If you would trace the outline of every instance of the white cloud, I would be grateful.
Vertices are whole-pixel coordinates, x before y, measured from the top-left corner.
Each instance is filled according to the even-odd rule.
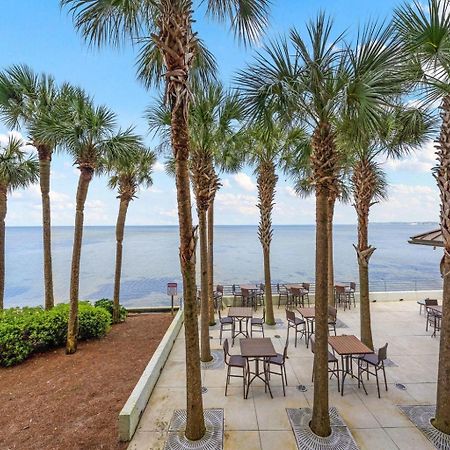
[[[293,187],[289,186],[286,186],[284,189],[286,192],[290,197],[299,198],[295,191]]]
[[[393,160],[391,159],[387,160],[385,164],[386,168],[396,171],[396,170],[400,170],[422,172],[430,172],[432,168],[436,165],[435,145],[434,141],[430,140],[415,152],[399,160]]]
[[[257,201],[257,197],[253,195],[227,193],[219,191],[217,195],[217,198],[215,203],[218,209],[218,217],[222,216],[225,220],[221,221],[225,223],[232,217],[233,220],[241,215],[250,216],[256,216],[260,213],[256,206]]]
[[[231,184],[229,179],[227,178],[223,178],[225,179],[221,179],[222,188],[227,189],[227,188],[231,188]]]
[[[165,168],[164,164],[157,160],[153,166],[153,171],[156,172],[165,172]]]
[[[10,137],[14,137],[15,138],[23,141],[24,145],[22,146],[22,150],[29,154],[34,153],[36,149],[35,148],[35,147],[26,143],[26,139],[25,138],[19,131],[13,130],[14,131],[9,131],[5,134],[0,134],[0,145],[5,146],[8,142]]]
[[[255,183],[252,181],[251,177],[244,173],[245,172],[240,172],[234,175],[233,174],[233,178],[240,187],[246,191],[251,192],[256,191],[257,187]]]

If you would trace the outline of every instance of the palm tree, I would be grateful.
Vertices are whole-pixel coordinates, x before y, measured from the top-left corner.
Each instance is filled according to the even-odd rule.
[[[229,153],[240,130],[234,124],[242,118],[241,110],[237,95],[227,92],[220,83],[216,82],[206,87],[196,87],[193,91],[193,100],[190,108],[189,125],[189,134],[191,150],[189,169],[195,197],[199,223],[200,251],[201,296],[201,360],[206,362],[212,360],[208,325],[215,325],[213,298],[209,291],[211,283],[212,272],[210,268],[213,232],[209,230],[213,227],[208,221],[211,217],[215,195],[221,185],[215,166],[221,156]],[[164,151],[170,147],[170,111],[163,101],[156,105],[149,108],[146,114],[150,130],[155,131],[161,138],[160,149]],[[168,167],[169,173],[173,174],[174,164],[171,160]],[[228,168],[229,164],[221,159],[222,166]]]
[[[152,174],[153,165],[157,162],[155,153],[147,149],[141,147],[137,147],[134,152],[127,153],[125,157],[121,157],[106,161],[104,169],[110,175],[108,186],[112,189],[117,189],[118,193],[117,197],[120,202],[116,227],[116,257],[114,286],[113,307],[113,323],[118,323],[120,319],[120,292],[124,233],[126,217],[130,202],[136,198],[136,195],[140,187],[148,188],[153,185]]]
[[[425,142],[433,129],[433,118],[424,110],[397,105],[385,112],[383,119],[380,123],[380,128],[377,133],[372,135],[372,139],[354,137],[349,139],[348,145],[353,152],[351,184],[353,193],[354,207],[357,214],[358,232],[358,243],[354,246],[356,251],[359,270],[360,300],[360,319],[361,339],[363,343],[373,350],[374,348],[372,336],[369,291],[369,260],[376,249],[368,244],[368,229],[370,208],[376,203],[387,198],[387,185],[386,176],[379,160],[382,156],[389,158],[400,158]],[[359,127],[347,127],[360,135],[364,131]],[[354,146],[354,142],[361,142],[361,145]]]
[[[436,413],[433,424],[437,429],[450,435],[450,385],[449,381],[450,365],[450,182],[450,54],[450,2],[446,0],[428,0],[427,7],[415,0],[412,4],[405,4],[396,10],[394,16],[394,25],[397,32],[398,38],[403,45],[403,50],[409,61],[411,78],[428,104],[441,100],[441,126],[440,133],[437,143],[437,165],[433,171],[439,188],[441,201],[440,218],[445,250],[441,263],[441,272],[443,279],[443,314],[441,324],[440,346],[436,403]]]
[[[149,85],[164,78],[166,99],[171,108],[171,133],[173,152],[176,165],[176,179],[180,240],[180,260],[183,279],[185,332],[186,336],[186,374],[187,408],[186,437],[192,440],[199,440],[205,434],[201,388],[200,359],[198,345],[198,327],[196,310],[195,259],[196,236],[192,224],[189,178],[189,139],[188,132],[190,96],[190,73],[202,48],[201,43],[192,29],[194,7],[199,7],[199,1],[194,4],[192,0],[145,0],[140,2],[125,0],[107,1],[95,0],[86,5],[86,0],[61,0],[61,5],[68,5],[73,15],[76,28],[80,30],[86,40],[96,45],[108,43],[115,45],[127,39],[141,38],[144,42],[140,58],[140,76]],[[246,43],[257,40],[266,26],[269,0],[206,0],[206,14],[221,21],[229,20],[235,35]]]
[[[25,142],[10,135],[7,143],[1,145],[0,150],[0,310],[3,310],[4,302],[5,280],[5,220],[7,212],[7,197],[9,193],[17,189],[23,189],[34,183],[38,180],[39,172],[39,164],[37,160],[34,156],[28,156],[23,149]]]
[[[275,202],[275,193],[278,177],[276,169],[280,166],[286,155],[303,153],[303,148],[309,145],[302,128],[284,124],[274,116],[270,119],[270,124],[266,121],[256,124],[248,129],[246,137],[248,143],[240,150],[245,162],[254,167],[257,178],[258,202],[257,206],[260,212],[260,217],[258,229],[258,235],[263,251],[265,313],[265,321],[270,325],[275,325],[272,297],[270,259],[270,247],[273,235],[272,218],[272,213]],[[247,102],[243,96],[243,103]]]
[[[348,44],[341,49],[343,42],[342,34],[332,41],[333,28],[331,20],[327,19],[323,13],[307,25],[308,40],[304,40],[296,30],[292,30],[290,36],[291,46],[284,40],[275,42],[265,48],[265,53],[259,53],[254,64],[251,68],[240,73],[238,80],[240,88],[253,100],[247,103],[249,115],[256,117],[265,117],[268,111],[283,111],[288,119],[293,117],[306,123],[311,134],[311,170],[316,199],[316,347],[314,361],[315,373],[313,415],[310,428],[319,436],[326,436],[331,432],[328,409],[328,379],[327,375],[328,339],[327,319],[328,315],[328,201],[339,193],[339,180],[336,175],[341,172],[343,157],[341,148],[337,146],[338,126],[342,115],[350,114],[357,124],[365,122],[365,129],[369,129],[378,123],[378,117],[395,96],[400,94],[402,89],[397,49],[392,43],[391,33],[388,28],[370,24],[359,35],[355,47],[360,50],[356,53],[349,51]],[[381,77],[377,67],[385,67],[385,71]]]
[[[116,123],[116,115],[105,106],[95,106],[92,100],[81,89],[77,89],[67,86],[64,90],[64,101],[61,101],[55,115],[45,118],[40,125],[39,130],[34,130],[39,138],[45,139],[54,138],[73,157],[74,161],[80,172],[76,198],[76,210],[70,286],[70,307],[66,350],[67,354],[75,353],[77,348],[78,322],[78,307],[80,264],[84,218],[84,209],[90,183],[94,175],[99,169],[101,161],[118,158],[134,151],[136,147],[142,146],[141,139],[132,133],[130,129],[115,133]]]
[[[55,144],[53,140],[46,141],[40,140],[30,131],[34,128],[39,127],[39,122],[43,116],[51,114],[58,98],[58,91],[52,77],[44,74],[37,76],[28,66],[12,66],[12,67],[0,74],[0,114],[6,124],[10,128],[18,128],[23,125],[27,130],[28,134],[27,138],[30,144],[36,148],[38,154],[40,167],[39,175],[42,203],[43,241],[44,257],[44,286],[45,308],[50,310],[54,305],[51,242],[51,232],[50,189],[50,170],[52,155]]]

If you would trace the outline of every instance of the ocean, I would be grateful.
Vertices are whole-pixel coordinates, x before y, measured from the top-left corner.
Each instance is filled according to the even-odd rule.
[[[124,246],[121,300],[125,306],[167,305],[170,301],[166,294],[167,282],[181,282],[178,253],[178,228],[174,226],[134,226],[126,228]],[[371,291],[440,289],[442,285],[438,267],[443,250],[430,247],[407,244],[410,236],[435,228],[438,224],[383,223],[370,225],[370,241],[377,249],[372,257],[370,267]],[[6,278],[5,307],[38,305],[43,303],[42,246],[40,227],[6,227]],[[262,250],[257,237],[257,226],[217,226],[215,230],[215,283],[229,284],[256,283],[263,280]],[[314,282],[315,227],[311,225],[293,225],[289,226],[275,226],[271,252],[272,282]],[[112,296],[113,291],[115,252],[115,228],[111,226],[98,227],[85,227],[80,276],[80,298],[90,300]],[[70,269],[73,235],[73,227],[54,227],[52,237],[53,249],[54,288],[56,301],[67,301],[69,294]],[[352,244],[356,242],[356,227],[352,225],[336,225],[334,230],[335,252],[335,277],[337,281],[359,281],[355,251]]]

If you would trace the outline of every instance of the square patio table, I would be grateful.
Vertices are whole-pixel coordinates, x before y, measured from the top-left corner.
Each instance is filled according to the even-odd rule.
[[[244,398],[248,398],[249,387],[253,381],[257,378],[263,381],[271,396],[272,399],[273,397],[270,387],[268,374],[266,370],[266,360],[277,355],[277,353],[270,338],[248,338],[240,341],[241,355],[242,357],[246,358],[248,367],[249,367],[249,360],[255,360],[255,372],[251,372],[248,368],[247,392]],[[259,361],[263,359],[263,366],[264,368],[263,373],[264,379],[261,375],[259,367]]]
[[[242,284],[238,286],[242,289],[246,289],[251,291],[255,291],[258,290],[258,286],[257,288],[256,284]]]
[[[436,335],[436,331],[441,328],[437,326],[439,322],[442,318],[442,305],[427,305],[425,306],[426,310],[431,310],[433,311],[434,325],[434,330],[432,336],[433,337],[437,336]],[[428,318],[427,320],[427,330],[428,328]]]
[[[295,289],[304,289],[304,288],[303,284],[295,283],[293,284],[284,284],[284,287],[289,290],[290,289],[294,288]]]
[[[248,319],[251,319],[253,316],[253,309],[250,307],[230,307],[228,313],[228,317],[231,317],[233,320],[232,341],[232,345],[234,345],[234,341],[237,336],[242,335],[247,338],[249,337],[248,330]],[[239,325],[238,331],[236,333],[235,321],[238,321]],[[243,328],[243,323],[244,319],[246,323],[245,330]]]
[[[309,347],[309,343],[310,337],[314,334],[315,312],[315,307],[301,307],[303,308],[298,308],[297,310],[302,316],[305,319],[306,323],[306,344],[307,348]]]
[[[342,373],[341,386],[341,396],[344,392],[344,381],[347,374],[354,378],[358,378],[358,387],[360,382],[361,383],[367,396],[366,389],[364,385],[363,379],[353,374],[352,359],[353,355],[360,355],[371,354],[374,352],[359,340],[355,335],[342,335],[340,336],[329,336],[328,341],[333,350],[341,356]]]

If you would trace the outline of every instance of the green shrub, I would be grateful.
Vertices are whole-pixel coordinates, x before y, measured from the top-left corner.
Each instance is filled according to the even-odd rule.
[[[40,307],[11,308],[0,312],[0,366],[10,366],[21,362],[34,352],[65,345],[67,333],[69,310],[69,304],[59,304],[47,312]],[[105,309],[92,306],[89,302],[79,302],[79,339],[83,340],[105,336],[110,328],[111,316]]]
[[[103,298],[101,299],[96,301],[95,304],[96,307],[101,307],[105,309],[113,316],[113,300],[107,299],[108,298]],[[126,309],[126,308],[121,305],[120,306],[119,312],[120,310],[119,321],[121,322],[125,321],[126,318],[128,313]]]

